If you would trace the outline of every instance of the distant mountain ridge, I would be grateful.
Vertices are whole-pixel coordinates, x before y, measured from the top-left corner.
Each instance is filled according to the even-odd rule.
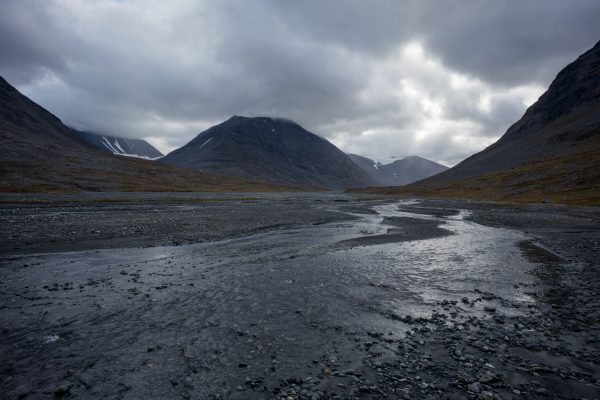
[[[85,142],[103,151],[117,155],[129,156],[153,160],[162,157],[162,153],[145,140],[141,139],[136,139],[105,135],[87,131],[80,131],[76,131]]]
[[[350,159],[351,158],[325,139],[306,130],[293,121],[279,118],[234,116],[226,121],[208,129],[184,146],[170,153],[161,159],[161,163],[194,168],[201,170],[286,184],[315,185],[331,189],[340,189],[372,185],[377,182]]]
[[[356,154],[348,154],[353,161],[377,180],[380,186],[395,186],[408,184],[434,175],[449,169],[445,166],[418,156],[410,156],[385,164],[373,160]]]
[[[287,186],[276,185],[163,165],[150,161],[128,157],[118,157],[87,143],[79,133],[65,125],[55,116],[22,94],[0,76],[0,177],[0,192],[131,191],[265,191],[298,190]]]

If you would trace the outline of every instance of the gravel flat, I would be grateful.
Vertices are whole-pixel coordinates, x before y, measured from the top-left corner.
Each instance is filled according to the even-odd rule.
[[[599,288],[600,212],[592,208],[568,208],[549,205],[501,205],[465,201],[373,199],[326,192],[322,194],[109,195],[94,197],[5,197],[0,212],[2,224],[0,270],[0,319],[1,399],[81,399],[486,399],[600,399],[600,311]]]

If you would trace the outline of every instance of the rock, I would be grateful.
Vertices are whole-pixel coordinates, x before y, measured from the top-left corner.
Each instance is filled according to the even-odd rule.
[[[500,378],[496,375],[492,373],[489,370],[482,375],[480,376],[479,381],[480,383],[484,383],[485,384],[495,382],[500,380]]]
[[[55,398],[62,398],[67,396],[71,394],[70,389],[71,389],[73,385],[72,383],[67,381],[62,383],[55,388],[53,392]]]
[[[501,400],[501,397],[498,395],[492,392],[488,391],[483,391],[479,394],[478,398],[482,400]]]
[[[19,399],[24,399],[26,398],[33,393],[32,389],[29,386],[25,385],[21,385],[17,388],[16,393],[18,393],[16,398]],[[9,377],[4,380],[4,384],[8,381],[10,377]]]
[[[479,382],[475,382],[470,384],[469,384],[467,389],[471,392],[476,393],[478,393],[482,391],[482,386]]]

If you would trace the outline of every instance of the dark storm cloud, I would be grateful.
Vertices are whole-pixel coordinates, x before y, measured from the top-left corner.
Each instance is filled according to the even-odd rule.
[[[525,1],[435,0],[406,1],[378,0],[367,2],[356,0],[345,1],[343,10],[338,0],[287,2],[271,0],[271,4],[279,10],[297,30],[302,31],[315,40],[325,40],[368,53],[384,54],[394,49],[399,43],[408,39],[418,39],[447,65],[460,71],[497,83],[510,84],[528,82],[547,84],[560,68],[600,39],[600,28],[597,20],[600,10],[600,3],[596,0],[529,0]]]
[[[554,77],[557,72],[575,57],[591,47],[600,37],[600,29],[597,23],[597,17],[600,10],[600,3],[594,0],[555,1],[533,0],[531,1],[471,1],[464,7],[452,7],[441,13],[425,36],[425,44],[450,67],[473,75],[494,83],[507,85],[531,82],[546,84]]]
[[[47,68],[59,71],[64,70],[65,64],[61,54],[55,50],[60,44],[62,35],[56,21],[49,15],[44,2],[36,2],[34,8],[24,7],[25,3],[17,0],[4,0],[0,6],[0,65],[2,73],[8,75],[13,82],[17,84],[30,81],[40,74]],[[52,35],[46,35],[45,32],[52,32]]]
[[[291,118],[351,151],[382,159],[414,153],[451,164],[492,142],[535,100],[559,70],[600,38],[600,29],[593,16],[600,15],[600,1],[439,1],[345,0],[279,1],[275,0],[200,2],[190,0],[164,1],[4,0],[0,6],[0,73],[34,99],[74,126],[128,136],[147,137],[164,149],[182,145],[201,130],[234,114],[283,116]]]

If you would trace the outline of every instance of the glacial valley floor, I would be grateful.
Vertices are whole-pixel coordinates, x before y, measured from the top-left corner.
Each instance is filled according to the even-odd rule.
[[[600,212],[597,208],[507,204],[446,200],[405,200],[334,193],[208,194],[114,194],[84,195],[4,195],[0,196],[0,397],[4,399],[476,399],[600,399]]]

